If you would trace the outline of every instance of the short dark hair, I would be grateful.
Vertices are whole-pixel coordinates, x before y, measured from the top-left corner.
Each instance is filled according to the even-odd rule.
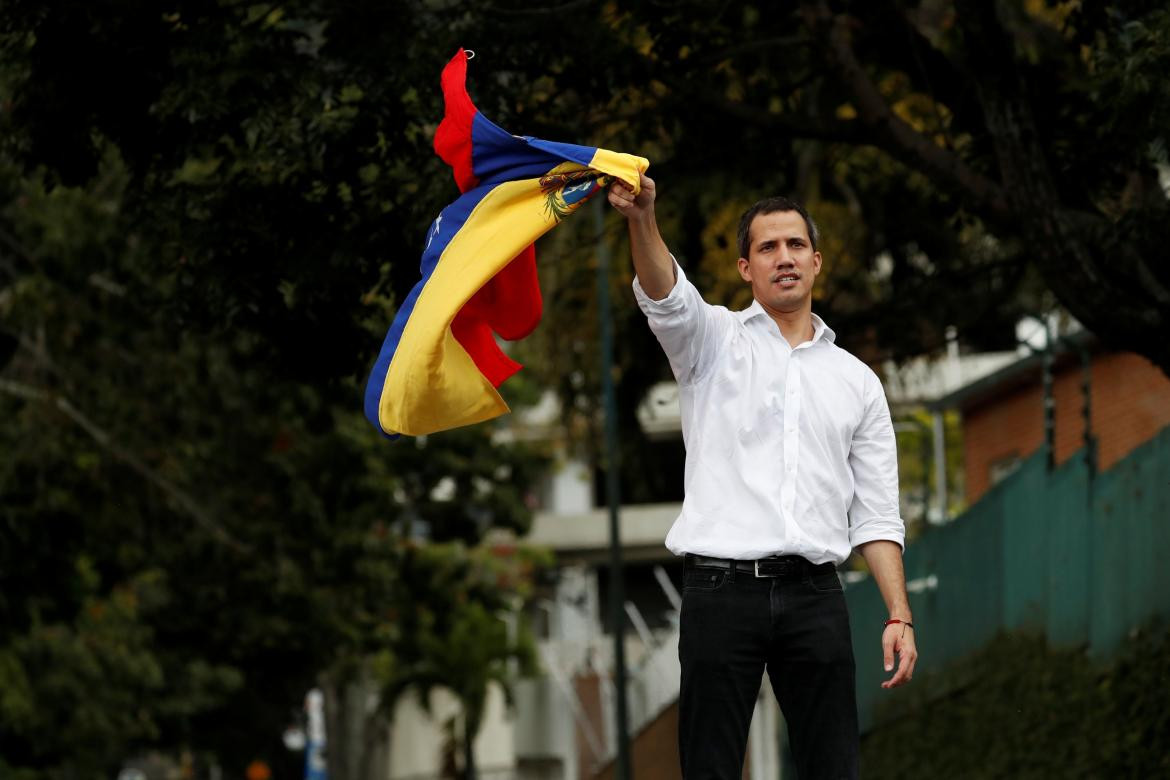
[[[756,216],[778,212],[795,211],[802,217],[805,222],[813,251],[817,251],[819,240],[819,231],[816,224],[809,215],[803,205],[796,201],[782,196],[774,196],[759,201],[752,206],[743,214],[739,223],[737,234],[737,243],[740,257],[749,258],[750,242],[750,227]]]

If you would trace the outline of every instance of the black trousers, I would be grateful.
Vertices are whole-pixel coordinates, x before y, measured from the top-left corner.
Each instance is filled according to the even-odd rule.
[[[815,567],[803,561],[799,570],[778,578],[756,578],[753,573],[696,565],[689,555],[685,562],[679,650],[681,673],[679,740],[681,766],[685,780],[738,780],[742,775],[750,721],[765,668],[788,726],[790,743],[799,780],[857,778],[859,745],[854,665],[848,616],[839,578],[831,565]]]

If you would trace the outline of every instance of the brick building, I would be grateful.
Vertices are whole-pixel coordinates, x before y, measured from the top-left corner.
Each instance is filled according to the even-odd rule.
[[[1170,423],[1170,379],[1147,359],[1134,353],[1106,350],[1089,334],[1083,331],[1060,341],[1053,351],[1052,380],[1054,462],[1059,465],[1070,459],[1085,446],[1085,359],[1088,363],[1089,406],[1097,469],[1107,469]],[[1045,443],[1043,353],[1035,353],[1020,359],[983,378],[937,400],[931,405],[935,410],[958,409],[962,414],[966,501],[970,505]]]

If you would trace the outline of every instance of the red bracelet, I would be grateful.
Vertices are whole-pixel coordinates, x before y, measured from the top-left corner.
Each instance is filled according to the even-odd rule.
[[[913,623],[908,621],[904,621],[899,619],[889,619],[884,622],[884,627],[896,624],[902,624],[913,629],[914,627]]]

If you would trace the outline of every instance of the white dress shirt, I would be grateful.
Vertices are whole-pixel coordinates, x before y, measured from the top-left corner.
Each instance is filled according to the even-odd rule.
[[[814,338],[793,348],[758,302],[739,312],[707,304],[676,263],[677,282],[664,300],[650,300],[635,277],[633,285],[637,301],[668,357],[679,386],[683,436],[686,449],[683,507],[665,542],[675,555],[689,553],[723,558],[754,559],[774,555],[800,555],[815,563],[843,563],[854,547],[874,540],[890,540],[904,546],[904,525],[899,512],[897,459],[893,426],[880,380],[867,365],[834,344],[835,333],[814,313]]]

